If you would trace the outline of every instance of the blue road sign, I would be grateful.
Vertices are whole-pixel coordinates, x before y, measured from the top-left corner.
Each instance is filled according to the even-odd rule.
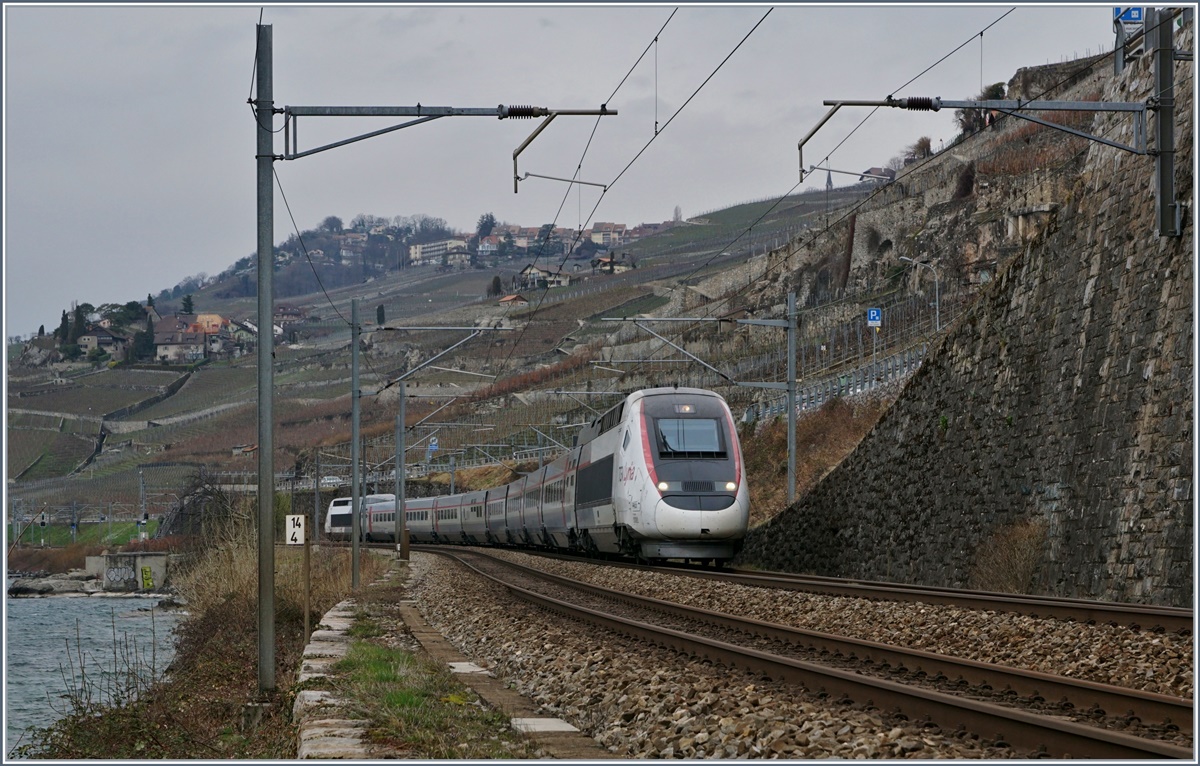
[[[1118,19],[1124,23],[1129,24],[1139,24],[1143,23],[1143,7],[1114,7],[1114,20]]]
[[[437,451],[439,447],[438,446],[438,441],[437,437],[431,437],[429,444],[429,451]]]
[[[880,327],[882,322],[882,312],[880,308],[868,308],[867,314],[868,324],[869,327]]]

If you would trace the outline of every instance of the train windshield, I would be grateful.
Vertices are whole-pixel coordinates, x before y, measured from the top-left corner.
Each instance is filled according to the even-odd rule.
[[[717,420],[694,418],[685,419],[677,418],[659,418],[657,422],[659,437],[659,451],[661,457],[724,457],[725,453],[721,441],[719,424]]]

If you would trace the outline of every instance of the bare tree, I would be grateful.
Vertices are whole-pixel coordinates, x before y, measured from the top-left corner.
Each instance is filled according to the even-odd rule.
[[[932,156],[932,146],[931,138],[927,136],[922,136],[912,145],[908,148],[908,152],[917,159],[924,159]]]

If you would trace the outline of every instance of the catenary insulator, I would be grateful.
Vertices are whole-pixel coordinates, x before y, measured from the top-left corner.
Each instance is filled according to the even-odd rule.
[[[936,99],[928,97],[910,97],[904,100],[904,108],[916,111],[938,111],[940,108],[940,99]]]
[[[528,119],[538,116],[540,111],[538,108],[528,105],[522,106],[509,106],[507,109],[507,117],[512,118],[524,118]]]

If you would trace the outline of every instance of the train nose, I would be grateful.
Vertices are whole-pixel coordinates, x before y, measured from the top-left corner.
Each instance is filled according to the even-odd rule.
[[[714,506],[712,510],[700,509],[684,509],[672,504],[666,499],[658,501],[656,509],[655,519],[659,534],[668,539],[677,538],[695,537],[698,531],[702,538],[721,539],[738,535],[744,530],[743,515],[735,498],[722,498],[724,505]]]

